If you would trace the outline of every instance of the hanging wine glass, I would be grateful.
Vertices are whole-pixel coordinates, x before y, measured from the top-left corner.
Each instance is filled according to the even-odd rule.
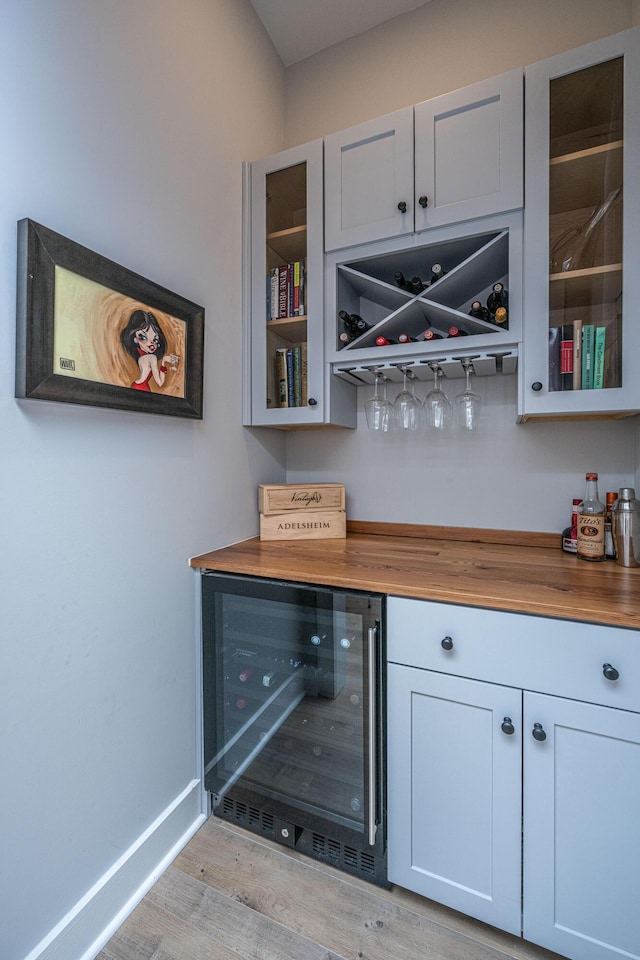
[[[420,428],[422,405],[413,392],[413,387],[415,375],[406,364],[399,368],[403,374],[403,388],[397,395],[393,403],[393,412],[394,416],[393,424],[396,429],[414,431]],[[407,379],[411,380],[412,389],[408,390]]]
[[[453,415],[453,406],[440,386],[443,373],[439,365],[430,365],[434,373],[435,386],[427,395],[424,402],[424,414],[426,422],[428,428],[438,432],[445,432],[450,429]]]
[[[365,401],[365,410],[368,429],[369,428],[377,431],[386,432],[391,428],[392,414],[392,405],[386,396],[386,379],[377,368],[374,372],[374,395]],[[383,383],[383,394],[380,393],[380,383]]]
[[[482,402],[481,397],[470,389],[470,378],[473,371],[473,362],[467,358],[463,358],[461,362],[465,371],[466,379],[466,387],[463,393],[459,394],[455,400],[456,417],[458,425],[462,430],[469,431],[473,431],[477,429],[481,406]]]

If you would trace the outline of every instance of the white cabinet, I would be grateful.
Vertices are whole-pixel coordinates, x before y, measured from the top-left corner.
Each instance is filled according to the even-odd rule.
[[[526,179],[524,340],[518,411],[520,420],[590,415],[621,415],[640,411],[640,383],[636,368],[640,339],[637,305],[640,300],[640,180],[636,173],[640,162],[640,125],[638,121],[640,78],[640,28],[635,28],[525,68],[526,91],[525,140]]]
[[[523,93],[522,70],[514,70],[485,81],[363,123],[325,137],[325,244],[327,251],[391,237],[403,236],[438,226],[522,207]]]
[[[245,199],[245,228],[247,232],[245,277],[250,277],[245,333],[244,374],[244,421],[246,425],[288,428],[330,424],[355,426],[354,402],[339,382],[331,392],[329,382],[325,383],[323,290],[324,283],[323,244],[323,154],[322,141],[318,140],[251,164]]]
[[[637,865],[640,861],[640,832],[636,824],[640,784],[640,651],[638,632],[429,602],[388,598],[389,880],[577,960],[603,960],[617,956],[640,958],[640,915],[637,909]]]

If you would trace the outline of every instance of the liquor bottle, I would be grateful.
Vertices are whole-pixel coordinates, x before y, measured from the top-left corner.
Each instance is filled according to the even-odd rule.
[[[339,318],[343,321],[345,331],[355,337],[368,330],[371,326],[362,317],[356,314],[350,314],[343,310],[340,310],[338,314]]]
[[[574,498],[572,502],[572,514],[571,525],[564,530],[562,534],[562,548],[565,552],[569,552],[575,554],[577,550],[577,531],[578,509],[580,502],[580,498]]]
[[[482,305],[481,301],[477,300],[472,303],[471,309],[469,311],[469,315],[473,317],[484,321],[489,322],[490,318],[490,314],[488,308]]]
[[[382,346],[391,345],[396,343],[396,341],[392,339],[389,339],[381,335],[376,338],[375,342],[376,346]]]
[[[578,507],[577,546],[577,556],[582,559],[593,561],[601,561],[605,559],[604,538],[605,504],[599,500],[597,483],[598,479],[598,473],[587,473],[585,496]]]
[[[508,315],[507,308],[503,306],[498,306],[493,317],[495,323],[504,329],[508,329]]]
[[[406,279],[401,271],[394,272],[394,279],[397,285],[402,289],[406,289],[407,285]]]
[[[417,338],[411,337],[405,333],[401,333],[398,337],[398,343],[402,343],[417,342]]]
[[[456,326],[454,325],[449,327],[448,334],[448,338],[453,338],[462,336],[466,336],[468,335],[466,331],[462,330]]]
[[[617,492],[606,492],[605,513],[604,539],[605,543],[605,557],[611,559],[615,559],[615,550],[612,527],[612,518],[613,506],[618,497]]]
[[[435,283],[445,275],[445,273],[440,263],[433,263],[431,270],[431,284]]]
[[[496,282],[493,286],[492,291],[487,300],[487,307],[491,315],[495,315],[497,308],[501,306],[507,308],[508,306],[508,293],[501,282]]]
[[[429,341],[433,340],[442,339],[442,334],[437,333],[433,328],[428,328],[424,333],[423,338],[425,341]]]

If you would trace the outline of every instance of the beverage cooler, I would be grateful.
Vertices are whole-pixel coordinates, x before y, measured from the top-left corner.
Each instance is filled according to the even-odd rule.
[[[211,793],[213,814],[362,878],[386,886],[384,691],[384,632],[385,598],[377,594],[338,590],[295,583],[205,572],[202,577],[205,787]]]

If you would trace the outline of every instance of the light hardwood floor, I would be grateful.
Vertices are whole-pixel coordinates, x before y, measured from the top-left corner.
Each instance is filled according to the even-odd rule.
[[[202,827],[99,954],[97,960],[512,960],[553,960],[558,956],[398,888],[385,891],[212,817]]]

